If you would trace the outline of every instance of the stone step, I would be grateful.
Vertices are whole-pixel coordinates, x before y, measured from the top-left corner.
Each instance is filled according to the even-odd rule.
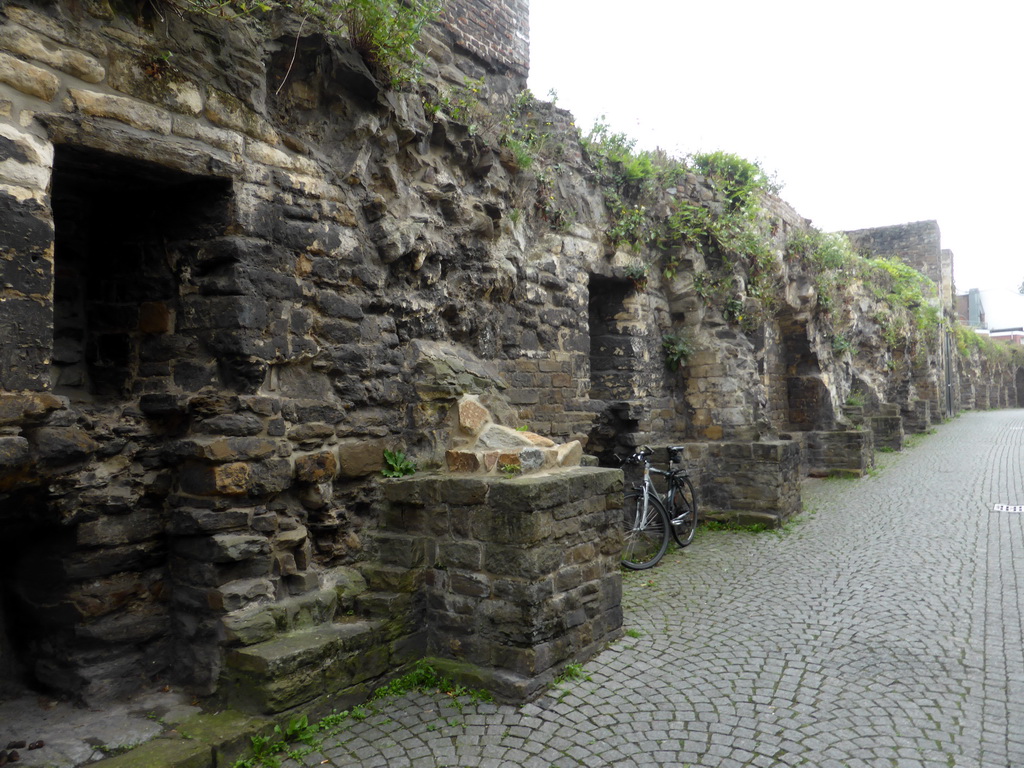
[[[422,594],[369,591],[358,596],[355,605],[356,615],[380,621],[380,634],[389,642],[413,633],[419,628],[423,626],[425,606]]]
[[[409,593],[399,593],[376,591],[369,591],[358,596],[356,600],[355,609],[357,614],[373,619],[386,619],[400,615],[413,609],[415,601],[413,595]]]
[[[386,645],[382,640],[380,622],[354,619],[291,632],[261,643],[227,651],[221,689],[228,704],[240,710],[262,714],[277,714],[300,706],[315,709],[318,701],[329,697],[362,696],[359,685],[386,672],[389,662]]]

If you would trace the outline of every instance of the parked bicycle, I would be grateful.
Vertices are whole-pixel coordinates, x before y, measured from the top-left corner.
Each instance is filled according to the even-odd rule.
[[[663,557],[672,536],[680,547],[688,546],[694,538],[698,514],[696,493],[687,471],[681,464],[683,446],[668,447],[669,469],[663,470],[653,467],[649,459],[653,452],[650,448],[641,448],[625,460],[622,464],[638,464],[643,466],[642,480],[625,493],[623,510],[624,538],[622,562],[627,568],[638,570],[653,567]],[[651,475],[665,476],[667,487],[663,496],[655,487]]]

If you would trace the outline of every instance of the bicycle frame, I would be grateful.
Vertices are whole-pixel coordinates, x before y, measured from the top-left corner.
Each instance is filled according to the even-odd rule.
[[[644,503],[644,520],[647,520],[649,494],[656,494],[668,510],[673,509],[674,498],[681,485],[677,482],[677,478],[686,478],[690,475],[687,470],[681,467],[671,468],[671,464],[679,460],[680,447],[674,446],[669,448],[670,458],[670,469],[664,470],[652,466],[649,458],[653,452],[649,449],[640,449],[626,460],[626,463],[640,463],[643,467],[643,474],[641,482],[635,489],[643,493]],[[654,485],[651,478],[652,474],[666,477],[667,485],[665,493],[661,494]]]
[[[641,464],[643,468],[642,482],[632,488],[644,500],[634,522],[633,531],[643,530],[651,523],[650,502],[651,493],[655,495],[659,506],[663,508],[668,522],[671,535],[680,547],[687,547],[693,540],[698,516],[696,493],[686,468],[681,465],[684,446],[669,446],[668,450],[669,458],[669,469],[663,470],[652,466],[649,458],[654,453],[650,448],[642,447],[625,460],[624,464]],[[654,486],[652,475],[666,477],[666,489],[663,494]]]
[[[667,481],[665,493],[660,495],[667,509],[673,509],[674,499],[677,491],[681,490],[682,486],[678,483],[677,479],[688,477],[688,472],[684,469],[680,468],[667,470],[662,470],[654,467],[650,467],[650,473],[666,477]],[[652,491],[657,493],[657,489],[653,487],[653,483],[647,480],[651,487]]]
[[[651,468],[642,450],[624,460],[624,464],[643,464],[643,483],[624,495],[625,537],[621,561],[623,566],[635,570],[647,569],[657,564],[665,553],[670,537],[670,522],[659,495],[652,500],[651,492],[658,494],[651,483],[650,474]]]

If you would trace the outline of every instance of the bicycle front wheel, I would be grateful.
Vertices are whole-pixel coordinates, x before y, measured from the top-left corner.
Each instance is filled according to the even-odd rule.
[[[623,509],[623,525],[624,543],[622,553],[622,564],[629,569],[640,570],[652,567],[659,561],[666,551],[670,537],[668,516],[660,499],[653,495],[649,496],[647,509],[645,513],[643,496],[637,492],[625,494]]]
[[[690,480],[685,477],[680,477],[674,481],[676,485],[670,517],[670,529],[672,535],[679,547],[686,547],[693,541],[697,523],[697,501],[694,488]]]

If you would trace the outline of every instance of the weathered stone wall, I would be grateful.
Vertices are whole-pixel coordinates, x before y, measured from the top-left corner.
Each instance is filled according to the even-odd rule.
[[[619,574],[621,473],[595,467],[558,475],[509,479],[431,474],[387,483],[381,528],[373,537],[379,561],[358,571],[342,567],[326,572],[327,587],[298,597],[254,606],[232,622],[220,696],[234,707],[270,714],[298,708],[324,710],[363,700],[380,676],[425,657],[444,674],[488,689],[504,700],[522,701],[533,697],[569,663],[584,661],[622,632],[621,581]]]
[[[388,484],[386,491],[390,504],[377,542],[383,566],[366,571],[369,586],[399,591],[411,572],[423,580],[423,620],[412,629],[425,631],[426,654],[459,664],[461,676],[485,682],[487,687],[507,699],[522,700],[535,695],[566,663],[586,659],[621,633],[620,524],[621,472],[585,467],[563,475],[508,479],[416,477]]]
[[[943,310],[951,312],[955,309],[955,299],[952,276],[952,252],[941,249],[941,238],[938,221],[922,221],[905,224],[858,230],[846,232],[854,246],[876,256],[895,256],[916,269],[934,282],[939,290],[939,297]]]
[[[857,477],[865,475],[874,464],[874,432],[869,429],[857,429],[807,432],[803,447],[804,473],[811,476],[846,476]]]
[[[798,513],[802,508],[799,489],[801,453],[799,443],[789,440],[734,442],[695,443],[687,446],[685,458],[701,467],[696,485],[700,490],[701,515],[746,524],[758,523],[776,527]]]
[[[541,660],[525,640],[499,662],[495,627],[457,625],[458,607],[495,598],[506,585],[477,533],[428,531],[452,551],[484,551],[478,576],[453,576],[428,557],[427,528],[398,526],[380,478],[385,449],[405,451],[427,469],[442,465],[458,398],[476,394],[502,424],[582,443],[607,464],[639,444],[694,443],[694,473],[710,507],[780,521],[799,509],[800,449],[822,431],[849,431],[841,405],[857,391],[874,415],[924,401],[936,416],[935,356],[885,347],[868,292],[852,290],[841,311],[856,319],[853,352],[838,353],[805,266],[785,259],[786,244],[809,224],[780,200],[767,200],[775,312],[745,292],[749,271],[730,274],[733,308],[700,295],[696,278],[715,269],[695,247],[679,248],[675,273],[654,269],[646,286],[634,285],[627,269],[642,255],[610,243],[607,207],[568,113],[534,101],[515,119],[548,134],[544,155],[529,169],[495,138],[524,73],[525,2],[452,6],[502,20],[488,41],[460,15],[447,18],[465,38],[448,48],[443,26],[431,31],[425,83],[418,92],[386,91],[348,45],[282,15],[268,26],[168,13],[163,21],[124,15],[103,4],[25,3],[4,5],[0,33],[0,538],[19,542],[0,566],[8,638],[0,644],[0,667],[72,695],[94,700],[173,673],[196,689],[266,709],[287,708],[333,690],[354,695],[428,647],[441,656],[467,630],[465,661],[530,677],[522,693],[572,654],[587,653],[614,629],[615,591],[608,546],[577,541],[611,488],[562,506],[530,505],[574,558],[537,577],[558,588],[526,605],[548,632],[553,615],[573,616]],[[989,370],[989,386],[959,370],[961,398],[983,407],[1011,402],[1012,378]],[[688,172],[663,193],[662,213],[674,196],[721,208],[726,202],[707,180]],[[466,78],[480,79],[475,129],[437,107]],[[679,370],[666,369],[663,341],[683,331],[695,352]],[[453,498],[437,499],[438,520],[469,513]],[[343,667],[303,665],[338,650]],[[409,537],[407,557],[388,547],[395,537]],[[475,517],[506,514],[473,501]],[[865,441],[846,450],[863,467]],[[555,499],[573,480],[545,484]],[[492,501],[514,493],[497,484]]]

